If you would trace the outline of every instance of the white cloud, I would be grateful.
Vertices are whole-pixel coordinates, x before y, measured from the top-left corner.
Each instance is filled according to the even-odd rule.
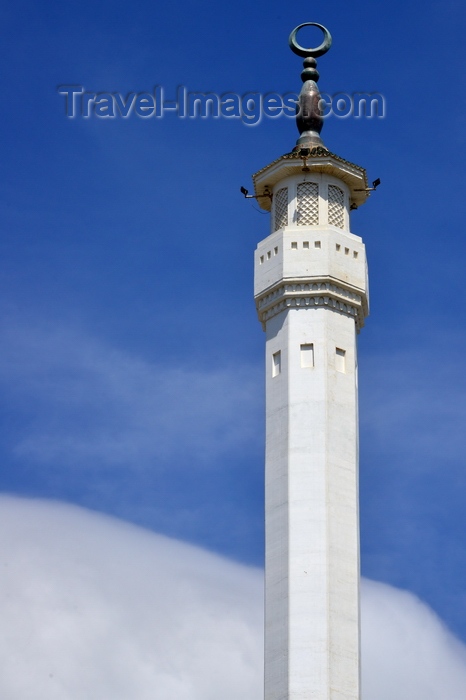
[[[4,700],[214,700],[261,697],[261,622],[262,612],[261,573],[195,548],[115,520],[73,507],[52,503],[3,498],[0,502],[0,532],[9,535],[2,540],[0,564],[2,571],[0,654],[4,668],[0,675],[0,697]]]
[[[46,326],[28,326],[7,322],[4,335],[4,348],[0,362],[0,381],[10,403],[10,409],[18,412],[19,418],[11,434],[10,449],[18,456],[40,464],[59,464],[74,467],[81,465],[144,468],[148,463],[160,465],[186,455],[196,455],[197,465],[213,464],[218,458],[235,450],[244,450],[256,441],[261,403],[260,372],[246,366],[206,370],[197,369],[187,358],[184,366],[148,362],[113,348],[70,328]]]
[[[1,700],[203,700],[262,700],[262,576],[261,572],[110,518],[64,504],[2,497],[0,501],[0,530],[3,535],[0,551],[3,584],[0,595],[0,657],[4,663],[0,678]],[[366,580],[363,586],[363,680],[366,700],[464,700],[466,684],[466,651],[429,609],[411,594]]]
[[[362,580],[362,628],[363,698],[381,700],[463,700],[466,696],[466,646],[456,639],[436,615],[413,594],[378,582]]]

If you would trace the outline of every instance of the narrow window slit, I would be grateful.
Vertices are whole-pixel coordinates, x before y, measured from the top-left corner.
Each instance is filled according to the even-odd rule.
[[[313,344],[301,344],[300,348],[301,352],[301,368],[314,368],[314,348]]]
[[[272,356],[272,376],[275,377],[279,375],[281,371],[281,351],[276,351]]]
[[[337,372],[338,371],[344,373],[346,372],[346,351],[342,349],[338,348],[336,348],[335,364]]]

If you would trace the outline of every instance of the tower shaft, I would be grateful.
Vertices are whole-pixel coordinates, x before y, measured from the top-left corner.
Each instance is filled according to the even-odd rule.
[[[255,256],[255,295],[259,316],[266,333],[266,549],[265,700],[360,700],[360,677],[358,459],[357,334],[367,312],[367,281],[365,249],[361,239],[349,231],[350,190],[341,179],[322,173],[305,173],[298,167],[290,177],[288,164],[285,178],[276,177],[273,206],[273,233],[259,244]]]
[[[284,311],[267,323],[266,440],[266,700],[357,699],[359,684],[359,559],[358,548],[356,364],[355,324],[353,319],[320,306]],[[279,351],[281,372],[274,377],[273,358]]]

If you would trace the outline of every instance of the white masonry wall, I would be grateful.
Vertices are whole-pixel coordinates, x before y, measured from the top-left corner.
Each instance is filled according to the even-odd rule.
[[[366,300],[366,260],[362,240],[348,231],[347,187],[338,181],[345,195],[344,229],[322,222],[325,211],[321,205],[318,225],[299,227],[290,215],[291,224],[273,233],[257,246],[255,272],[256,300],[285,294],[279,290],[299,288],[301,296],[285,299],[285,308],[270,306],[267,319],[262,318],[266,328],[266,575],[265,700],[359,700],[359,551],[357,373],[356,320],[348,306],[344,312],[324,301],[322,289],[343,289]],[[304,174],[286,180],[290,193],[290,210],[297,206],[292,196]],[[325,198],[325,186],[336,179],[319,176],[319,193]]]

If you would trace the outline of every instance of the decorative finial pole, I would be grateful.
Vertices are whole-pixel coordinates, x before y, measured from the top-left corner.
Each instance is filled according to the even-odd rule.
[[[303,148],[325,147],[320,137],[320,133],[323,126],[323,118],[320,103],[321,98],[317,84],[319,74],[316,68],[317,64],[316,58],[324,54],[330,49],[332,42],[331,34],[322,24],[308,22],[299,25],[290,33],[289,42],[291,50],[296,54],[305,58],[303,63],[304,67],[301,76],[303,83],[297,107],[297,125],[300,135],[294,150],[299,150]],[[315,26],[322,30],[324,37],[323,41],[317,48],[304,48],[297,43],[296,36],[299,30],[306,26]]]

